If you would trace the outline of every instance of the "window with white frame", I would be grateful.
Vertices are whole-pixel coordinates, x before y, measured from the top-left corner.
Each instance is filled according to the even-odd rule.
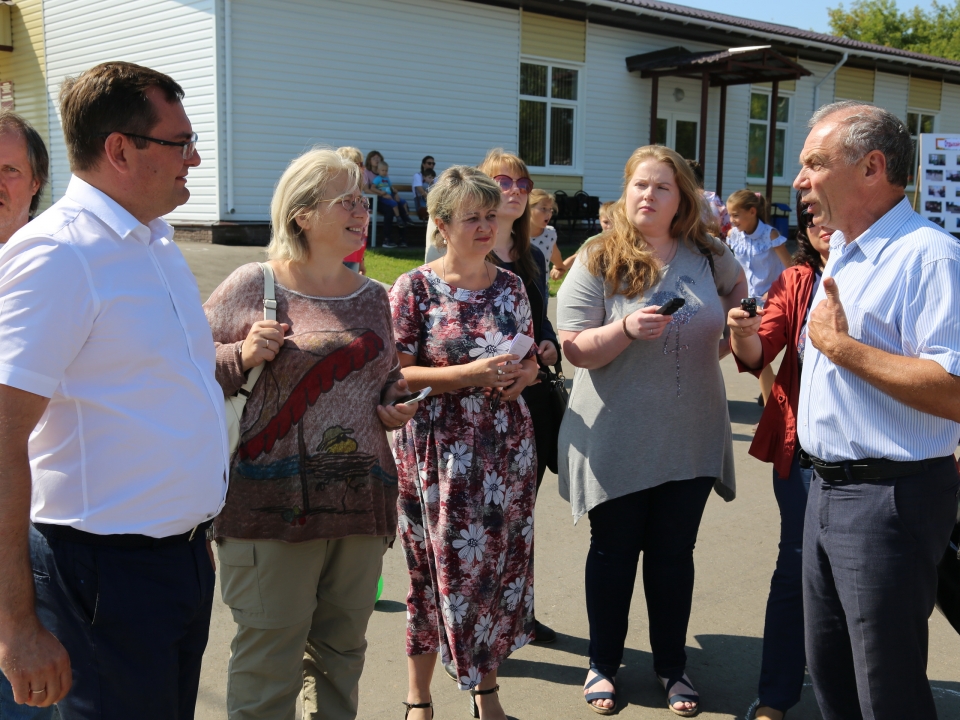
[[[538,168],[574,168],[577,164],[577,150],[579,111],[579,87],[580,73],[578,69],[557,65],[523,60],[520,67],[519,132],[519,155],[528,166]]]
[[[907,114],[907,122],[908,128],[913,144],[913,150],[914,160],[908,174],[908,185],[913,185],[915,181],[915,177],[916,169],[919,165],[919,134],[924,133],[932,133],[936,132],[936,122],[937,118],[936,114],[929,111],[915,110],[910,110]]]
[[[767,163],[769,155],[769,140],[768,136],[772,98],[769,93],[753,91],[750,99],[748,139],[748,177],[765,178],[767,173]],[[789,136],[790,122],[790,106],[792,98],[786,95],[778,95],[777,103],[773,176],[779,178],[784,177],[784,156]]]

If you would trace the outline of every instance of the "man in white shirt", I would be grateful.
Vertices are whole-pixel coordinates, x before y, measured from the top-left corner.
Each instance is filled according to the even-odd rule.
[[[128,63],[103,63],[62,85],[60,100],[62,123],[73,176],[63,198],[11,239],[0,254],[0,579],[0,667],[12,683],[16,701],[42,707],[57,703],[63,719],[192,719],[212,605],[214,570],[204,532],[225,501],[228,452],[222,393],[214,377],[214,347],[195,281],[162,216],[188,200],[187,173],[200,162],[194,133],[181,103],[183,91],[169,76]]]
[[[802,169],[794,183],[817,225],[836,228],[821,286],[811,304],[797,415],[798,435],[805,457],[814,467],[804,524],[803,595],[807,664],[824,720],[937,718],[926,671],[929,617],[935,605],[937,568],[956,520],[960,479],[953,456],[960,434],[960,243],[914,212],[903,192],[915,158],[910,135],[901,120],[883,109],[848,101],[825,106],[814,115],[801,157]]]

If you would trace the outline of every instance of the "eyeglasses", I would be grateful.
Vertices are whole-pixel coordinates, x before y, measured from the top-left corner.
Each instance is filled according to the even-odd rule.
[[[333,203],[339,202],[346,211],[352,212],[358,203],[363,209],[369,213],[371,206],[369,199],[363,195],[356,197],[349,195],[345,195],[340,197],[329,200],[321,201]]]
[[[181,142],[170,141],[121,131],[115,131],[127,137],[135,138],[164,146],[173,146],[180,147],[182,151],[182,159],[187,160],[193,157],[196,151],[196,146],[198,139],[198,135],[194,132],[189,140]],[[102,137],[106,137],[113,133],[101,133]]]
[[[515,186],[523,194],[528,194],[533,189],[534,183],[530,177],[522,177],[514,181],[509,175],[498,175],[493,178],[499,185],[504,192],[508,191]]]

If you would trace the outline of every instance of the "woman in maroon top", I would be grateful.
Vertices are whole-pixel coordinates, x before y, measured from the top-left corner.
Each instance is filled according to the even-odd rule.
[[[728,312],[728,324],[731,328],[731,348],[739,369],[757,375],[774,360],[783,348],[787,348],[749,453],[760,460],[773,463],[773,485],[781,516],[780,550],[767,603],[759,695],[746,717],[762,720],[781,720],[789,708],[799,702],[805,669],[801,568],[803,521],[812,470],[800,467],[796,425],[801,370],[806,339],[806,327],[812,299],[820,282],[822,270],[828,257],[831,229],[813,226],[798,199],[797,207],[799,248],[794,258],[794,265],[783,272],[770,288],[767,303],[754,318],[738,307]]]

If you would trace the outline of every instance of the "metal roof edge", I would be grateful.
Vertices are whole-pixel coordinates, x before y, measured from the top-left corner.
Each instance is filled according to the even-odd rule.
[[[798,40],[813,46],[827,46],[836,51],[849,50],[862,56],[903,62],[922,67],[930,67],[960,73],[960,61],[952,60],[874,44],[778,24],[758,21],[696,8],[651,0],[568,0],[567,5],[575,3],[588,7],[595,6],[605,7],[611,10],[622,10],[661,17],[678,21],[682,19],[707,27],[715,27],[727,30],[736,29],[761,37]]]

